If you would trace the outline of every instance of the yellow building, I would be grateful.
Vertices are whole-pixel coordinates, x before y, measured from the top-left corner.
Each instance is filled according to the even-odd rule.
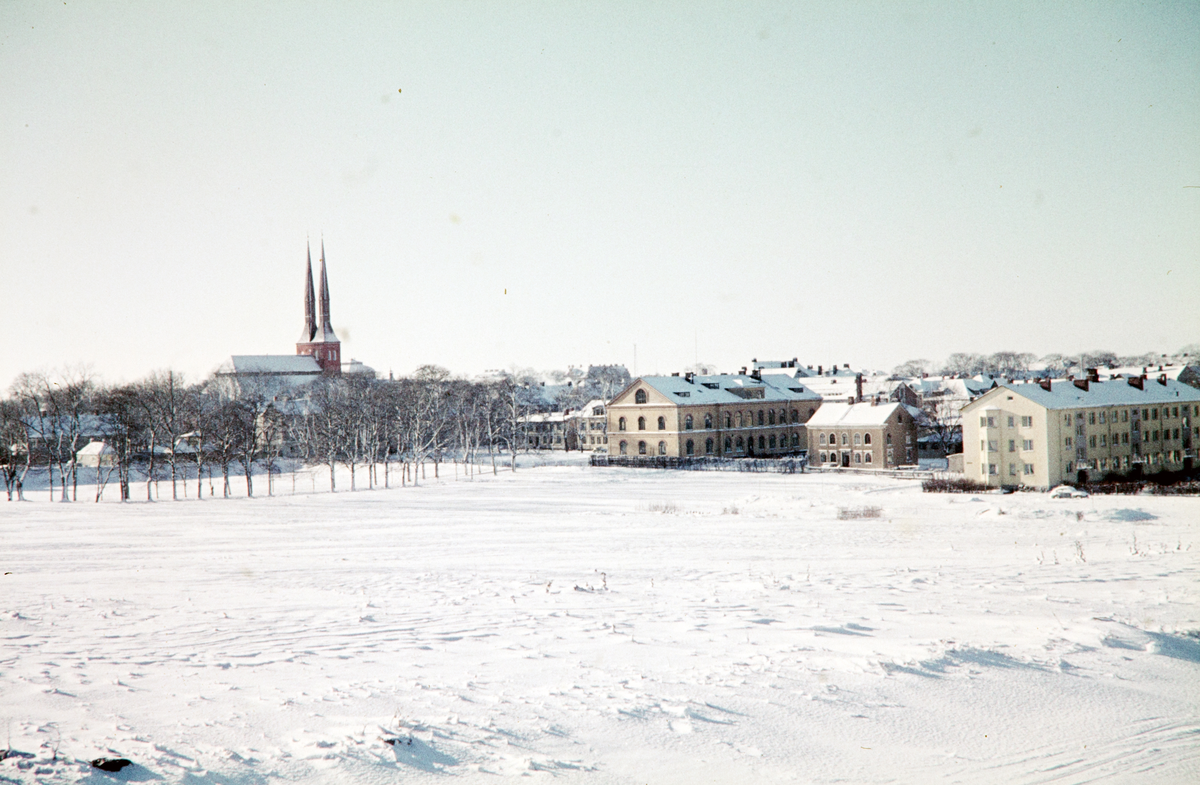
[[[1132,474],[1190,469],[1194,462],[1195,446],[1200,439],[1200,390],[1164,377],[1150,379],[1140,376],[1098,382],[1094,375],[1090,379],[1058,381],[1048,380],[1000,384],[962,408],[963,438],[963,471],[966,478],[997,486],[1026,486],[1045,488],[1065,482],[1074,483]]]
[[[789,375],[754,374],[684,375],[641,377],[614,398],[607,407],[609,455],[686,457],[690,456],[767,457],[802,454],[808,449],[805,424],[820,404],[820,398]]]

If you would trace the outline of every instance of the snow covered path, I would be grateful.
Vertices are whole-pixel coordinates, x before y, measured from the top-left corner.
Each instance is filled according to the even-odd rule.
[[[1050,501],[1045,494],[950,496],[922,494],[915,483],[857,476],[720,474],[550,467],[388,491],[138,504],[0,503],[0,718],[18,754],[0,762],[0,782],[101,782],[160,779],[188,783],[501,781],[510,777],[603,783],[792,782],[1200,782],[1200,499],[1139,496]],[[83,761],[102,756],[127,756],[137,765],[115,776],[91,771]],[[842,519],[864,508],[879,508],[879,517]]]

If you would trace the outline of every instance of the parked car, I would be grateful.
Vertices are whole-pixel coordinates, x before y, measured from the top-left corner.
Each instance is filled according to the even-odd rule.
[[[1051,498],[1088,498],[1088,493],[1084,490],[1067,485],[1061,485],[1053,488],[1049,491]]]

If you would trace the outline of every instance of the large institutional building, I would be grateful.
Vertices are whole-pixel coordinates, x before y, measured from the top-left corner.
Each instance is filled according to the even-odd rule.
[[[820,398],[791,376],[763,374],[757,370],[751,374],[647,376],[639,378],[611,401],[607,408],[608,453],[612,455],[687,457],[691,456],[772,457],[801,453],[808,448],[805,424],[821,404]]]

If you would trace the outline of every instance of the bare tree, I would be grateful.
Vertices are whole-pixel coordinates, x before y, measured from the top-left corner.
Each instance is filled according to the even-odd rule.
[[[16,400],[0,399],[0,471],[3,475],[7,498],[11,502],[15,491],[18,500],[23,500],[23,484],[30,467],[31,452],[28,446],[28,433],[21,412],[19,404]]]
[[[916,359],[907,361],[895,367],[892,372],[892,377],[903,378],[911,378],[915,377],[919,378],[933,369],[933,365],[929,360],[923,359]]]

